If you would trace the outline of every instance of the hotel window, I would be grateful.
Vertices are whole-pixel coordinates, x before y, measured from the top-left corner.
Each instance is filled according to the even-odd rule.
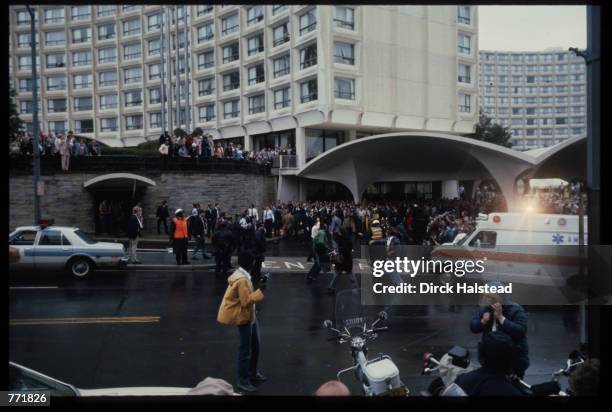
[[[102,87],[109,86],[113,86],[117,85],[117,73],[114,69],[113,71],[100,72],[99,75],[99,86]]]
[[[67,111],[66,99],[50,99],[48,100],[47,101],[47,112],[52,113],[63,113]]]
[[[74,132],[77,133],[93,133],[93,119],[82,119],[80,120],[75,120],[75,128]]]
[[[150,32],[155,31],[161,29],[161,15],[159,14],[155,14],[147,16],[147,31]]]
[[[555,125],[566,125],[567,123],[567,118],[565,117],[558,117],[556,118],[555,119]]]
[[[66,54],[64,53],[60,53],[56,54],[50,54],[46,56],[46,68],[50,69],[57,68],[65,67],[66,65]]]
[[[509,71],[509,66],[505,65],[499,65],[497,69],[498,72],[503,73],[508,73]]]
[[[148,67],[149,76],[149,80],[154,80],[161,79],[161,64],[157,63],[158,64],[150,64]]]
[[[112,16],[116,14],[116,6],[110,6],[106,5],[104,6],[97,6],[97,16],[100,17],[108,16]]]
[[[272,32],[273,36],[273,46],[275,47],[285,43],[289,41],[290,40],[290,36],[287,23],[285,23],[273,28]]]
[[[116,37],[116,24],[114,23],[109,23],[111,24],[107,24],[99,26],[98,27],[98,40],[102,40],[113,39]]]
[[[214,103],[199,107],[199,118],[200,122],[207,122],[215,120],[216,117],[215,112],[215,105]]]
[[[512,65],[511,68],[511,72],[514,73],[519,73],[523,72],[523,66],[516,65]]]
[[[124,60],[128,60],[137,59],[141,57],[141,44],[139,43],[133,43],[128,45],[124,45]]]
[[[575,106],[573,107],[572,108],[572,113],[584,113],[585,109],[584,107],[580,106]]]
[[[585,86],[583,85],[575,85],[571,86],[572,93],[584,93],[585,89]]]
[[[511,125],[514,126],[522,126],[524,123],[523,119],[516,118],[511,120]]]
[[[222,34],[225,35],[235,32],[239,30],[239,19],[238,14],[235,14],[222,19]]]
[[[122,7],[122,13],[127,13],[131,12],[136,11],[137,7],[138,6],[129,5],[125,5],[123,6]]]
[[[316,13],[316,9],[312,9],[299,17],[299,30],[300,36],[313,31],[317,29]]]
[[[471,95],[467,94],[459,94],[459,111],[462,112],[467,113],[471,112]]]
[[[552,62],[553,60],[552,55],[547,54],[543,54],[541,55],[540,56],[540,62]]]
[[[553,70],[553,66],[551,65],[543,65],[541,66],[540,67],[540,72],[552,72]]]
[[[19,102],[19,108],[20,106],[19,112],[22,114],[28,114],[33,113],[33,104],[32,100],[23,100]]]
[[[573,64],[570,66],[572,71],[582,71],[586,68],[585,67],[583,63],[581,64]]]
[[[159,39],[148,40],[148,55],[150,56],[159,55],[161,51],[161,40]]]
[[[250,115],[264,112],[265,110],[265,99],[264,94],[260,94],[262,95],[258,95],[249,97],[248,101],[249,109],[249,113]]]
[[[198,5],[197,8],[197,16],[199,16],[207,14],[213,11],[213,6],[203,5]]]
[[[354,10],[353,8],[342,6],[335,6],[334,11],[334,26],[337,27],[349,30],[354,30],[355,21]]]
[[[300,50],[300,69],[304,69],[312,66],[317,65],[317,48],[316,43],[304,48]]]
[[[72,59],[72,66],[74,67],[91,65],[92,61],[92,57],[90,49],[86,51],[83,51],[73,52]]]
[[[30,48],[31,46],[31,36],[29,32],[24,32],[26,33],[19,33],[17,36],[17,47],[20,48]],[[38,44],[38,39],[37,41],[37,46]]]
[[[355,80],[347,78],[335,78],[335,97],[341,99],[351,100],[355,100]]]
[[[584,96],[572,96],[571,98],[571,102],[574,103],[584,103],[585,99]]]
[[[149,104],[157,104],[161,103],[162,99],[161,94],[161,89],[162,88],[159,87],[155,88],[150,88],[149,91]]]
[[[555,114],[564,114],[568,113],[567,107],[563,106],[564,107],[556,107],[555,110]]]
[[[223,90],[226,91],[237,89],[240,87],[240,75],[238,71],[224,75],[223,78]]]
[[[572,135],[580,135],[584,134],[584,128],[572,128]]]
[[[535,115],[537,114],[536,109],[537,108],[526,108],[526,115]]]
[[[507,87],[499,87],[498,90],[498,94],[508,94],[510,89]]]
[[[247,26],[249,26],[257,23],[263,21],[264,15],[264,11],[263,6],[257,5],[259,6],[254,6],[247,9]]]
[[[224,105],[224,119],[235,118],[237,118],[240,114],[240,100],[231,100],[233,101],[225,102]]]
[[[101,118],[100,121],[100,130],[101,132],[105,132],[116,131],[117,129],[117,119],[115,118]]]
[[[142,72],[140,67],[134,67],[130,68],[125,68],[124,71],[124,84],[129,84],[142,82]]]
[[[350,65],[355,65],[354,50],[354,45],[349,43],[339,42],[334,42],[335,47],[334,62],[338,63]]]
[[[464,24],[469,25],[471,21],[470,18],[470,6],[459,6],[457,7],[458,17],[458,22]]]
[[[464,83],[471,83],[471,67],[468,65],[463,64],[459,64],[458,77],[458,81]]]
[[[31,77],[26,79],[19,79],[18,86],[19,92],[32,92],[32,81]],[[40,82],[41,81],[37,82],[37,90],[40,90]]]
[[[48,126],[49,132],[56,134],[65,134],[67,130],[68,126],[68,122],[66,121],[50,121],[49,123],[48,121]]]
[[[211,50],[209,51],[198,54],[198,70],[206,69],[209,68],[214,67],[214,51]]]
[[[223,64],[229,63],[231,62],[239,59],[239,43],[235,43],[228,46],[224,47],[223,48],[222,50],[223,54]]]
[[[508,83],[508,76],[498,76],[498,83],[502,83],[503,84]]]
[[[251,56],[259,53],[264,51],[264,39],[263,34],[259,34],[252,37],[251,37],[247,40],[248,48],[248,56]]]
[[[118,105],[118,98],[117,94],[110,94],[106,95],[101,95],[100,98],[100,109],[103,110],[112,109],[116,109]]]
[[[286,75],[290,73],[290,56],[291,55],[287,54],[273,60],[273,77],[276,78]]]
[[[526,66],[525,72],[530,73],[537,73],[537,68],[538,66],[533,65],[530,65]]]
[[[317,78],[300,83],[301,99],[301,103],[305,103],[318,100],[318,89]]]
[[[123,22],[123,36],[128,36],[140,34],[140,18],[136,18],[138,19],[134,19],[128,20]]]
[[[161,126],[161,113],[159,112],[152,112],[154,113],[149,113],[149,124],[150,128],[160,128]]]
[[[522,94],[523,92],[523,91],[522,87],[513,87],[512,90],[512,94]]]
[[[126,131],[127,130],[139,130],[143,128],[143,116],[141,115],[127,115],[129,116],[125,116]]]
[[[569,87],[567,86],[556,86],[556,93],[559,94],[568,93],[569,89]]]
[[[65,76],[55,76],[53,77],[47,77],[46,88],[47,91],[51,91],[66,90],[67,83],[66,78]]]
[[[74,103],[74,111],[88,111],[92,110],[93,105],[92,101],[92,97],[75,97],[73,101]]]
[[[88,28],[72,29],[72,44],[85,43],[87,43],[91,41],[91,27],[86,27]]]
[[[584,124],[585,122],[585,121],[584,117],[572,117],[571,122],[574,124]]]
[[[556,71],[559,72],[567,72],[568,67],[569,66],[565,64],[563,65],[556,65]]]
[[[498,108],[498,115],[501,116],[508,116],[510,113],[510,109],[507,107],[502,107]]]
[[[568,80],[568,76],[566,75],[557,75],[556,78],[556,82],[561,83],[566,83]]]
[[[535,83],[535,76],[527,76],[526,79],[526,83]]]
[[[512,83],[522,83],[524,80],[523,76],[512,76]]]
[[[537,119],[531,118],[527,119],[526,120],[526,125],[529,126],[533,126],[537,125]]]
[[[465,34],[460,33],[458,36],[458,52],[464,54],[470,54],[471,52],[471,37]]]
[[[98,63],[100,64],[109,63],[113,63],[117,61],[117,51],[116,47],[111,47],[107,48],[103,48],[98,50]]]
[[[572,82],[577,82],[584,81],[585,79],[585,75],[583,74],[575,74],[570,76]]]
[[[71,20],[73,21],[88,20],[91,18],[91,6],[73,6],[71,9]]]
[[[185,47],[185,41],[186,37],[184,32],[182,31],[181,31],[178,36],[178,48],[181,49]],[[172,43],[172,50],[174,51],[176,48],[176,35],[173,35],[171,45]]]
[[[124,106],[127,107],[138,106],[142,105],[142,92],[139,88],[138,90],[129,91],[124,93]]]
[[[61,46],[65,45],[66,42],[65,37],[65,32],[63,30],[59,31],[45,32],[45,45],[48,46]]]
[[[214,33],[213,26],[212,22],[204,25],[197,28],[197,42],[200,43],[211,40],[214,38]]]
[[[522,105],[523,103],[523,98],[519,97],[513,97],[512,100],[512,105]]]
[[[202,79],[198,81],[198,85],[199,95],[200,97],[205,96],[212,95],[215,91],[215,83],[214,78],[210,78]]]
[[[523,115],[523,111],[524,112],[522,108],[512,108],[512,115],[515,116],[519,115]]]
[[[291,102],[290,93],[290,87],[280,89],[274,91],[274,109],[276,110],[284,108],[289,107]]]
[[[73,76],[73,87],[74,89],[78,89],[91,88],[92,86],[92,78],[91,74],[79,74]]]
[[[64,8],[62,7],[60,8],[48,9],[44,10],[44,21],[46,24],[53,23],[51,24],[60,23],[64,23]]]
[[[287,6],[285,5],[273,5],[272,8],[272,14],[275,15],[287,10]]]
[[[19,26],[26,25],[30,25],[30,15],[28,11],[26,10],[20,10],[16,12],[16,18],[18,27]],[[35,22],[39,21],[38,20],[38,13],[35,13]]]
[[[514,63],[522,63],[523,59],[523,56],[519,54],[513,54],[511,60]]]
[[[248,69],[248,85],[252,85],[260,83],[265,81],[264,66],[263,64],[259,64]]]

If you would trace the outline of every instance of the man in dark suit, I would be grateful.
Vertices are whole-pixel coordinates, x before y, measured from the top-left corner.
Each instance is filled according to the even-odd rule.
[[[205,217],[205,212],[200,209],[197,214],[190,217],[189,222],[189,232],[190,236],[194,238],[196,245],[192,253],[191,259],[197,260],[197,252],[201,250],[204,259],[210,259],[210,256],[206,254],[205,249],[206,222]]]
[[[482,367],[478,369],[458,376],[454,384],[460,387],[467,396],[524,396],[524,394],[514,383],[510,381],[507,375],[512,370],[514,345],[511,337],[505,333],[500,331],[496,331],[485,334],[479,346],[479,359]]]
[[[516,348],[512,366],[513,372],[520,378],[524,377],[525,370],[529,367],[528,346],[526,334],[528,318],[526,312],[520,305],[506,300],[499,295],[493,294],[484,294],[478,313],[471,319],[470,328],[473,333],[483,333],[483,336],[491,332],[500,331],[505,333],[510,336]],[[504,286],[499,282],[490,282],[489,286]]]
[[[168,233],[168,228],[167,221],[169,217],[169,210],[167,204],[165,200],[160,203],[162,204],[158,206],[156,214],[157,220],[157,230],[158,234],[161,234],[160,227],[161,229],[161,225],[163,222],[164,229],[166,236]]]

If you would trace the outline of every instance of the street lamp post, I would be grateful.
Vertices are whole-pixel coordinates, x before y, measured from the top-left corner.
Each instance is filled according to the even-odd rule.
[[[40,222],[40,197],[41,191],[39,190],[40,172],[40,157],[39,142],[40,134],[38,118],[38,103],[37,80],[36,60],[37,55],[36,42],[36,34],[35,15],[36,11],[29,6],[26,6],[30,16],[31,30],[31,56],[32,78],[33,113],[33,173],[34,195],[34,225],[38,225]]]

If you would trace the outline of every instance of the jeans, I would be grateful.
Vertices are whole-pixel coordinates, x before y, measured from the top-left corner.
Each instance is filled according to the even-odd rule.
[[[134,238],[136,239],[129,239],[128,259],[131,263],[139,261],[136,254],[138,242],[138,238]]]
[[[260,348],[260,340],[258,322],[257,320],[252,324],[250,323],[238,326],[240,341],[238,361],[238,382],[241,384],[247,384],[251,383],[251,379],[255,377],[257,373],[257,367]]]
[[[202,252],[203,257],[205,256],[204,239],[203,237],[196,237],[195,240],[195,247],[192,253],[192,257],[196,257],[197,253],[197,252],[201,250]]]

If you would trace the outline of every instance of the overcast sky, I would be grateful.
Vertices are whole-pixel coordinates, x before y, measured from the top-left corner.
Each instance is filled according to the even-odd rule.
[[[478,6],[479,35],[479,50],[526,51],[539,51],[547,48],[560,46],[565,49],[571,47],[586,48],[586,6]]]

